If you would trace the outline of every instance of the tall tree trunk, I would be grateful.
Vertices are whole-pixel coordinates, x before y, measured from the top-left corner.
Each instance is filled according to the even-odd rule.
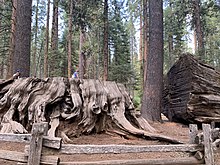
[[[147,76],[147,65],[148,49],[148,36],[149,32],[148,25],[148,1],[150,0],[143,0],[143,4],[144,10],[143,8],[144,22],[144,50],[143,65],[144,70],[143,75],[144,76],[143,81],[143,85],[145,84]]]
[[[104,52],[104,81],[108,80],[108,58],[109,60],[108,55],[108,0],[105,0],[104,3],[104,50],[103,48]]]
[[[48,57],[49,41],[49,27],[50,11],[50,0],[48,0],[47,9],[47,19],[45,37],[45,41],[44,56],[44,78],[48,77]]]
[[[54,0],[53,5],[53,13],[52,26],[51,43],[51,50],[50,67],[50,76],[57,76],[57,73],[56,73],[58,69],[57,63],[58,61],[57,56],[58,58],[58,1],[60,0]]]
[[[16,19],[16,30],[15,37],[16,35],[15,44],[15,50],[14,54],[17,56],[13,56],[13,71],[15,72],[18,70],[20,70],[21,76],[24,77],[29,77],[30,73],[30,57],[31,29],[31,25],[32,5],[32,0],[23,0],[18,3],[17,2]]]
[[[163,86],[163,8],[162,10],[163,5],[162,0],[149,0],[149,52],[147,60],[147,79],[145,83],[144,94],[142,100],[142,105],[141,112],[144,118],[145,118],[152,121],[160,121],[161,119],[160,113],[161,113],[162,92]]]
[[[13,6],[12,10],[11,23],[11,27],[10,42],[9,54],[8,59],[7,74],[7,78],[11,77],[13,74],[13,62],[12,60],[14,55],[15,43],[15,39],[16,23],[16,12],[17,4],[17,0],[13,0],[12,3],[12,8]]]
[[[68,78],[70,78],[72,73],[72,25],[73,9],[73,0],[69,0],[69,4],[70,2],[69,6],[70,8],[69,13],[68,28],[69,32],[68,37]]]
[[[194,12],[194,14],[195,28],[197,39],[198,49],[198,53],[201,60],[205,60],[205,56],[204,43],[203,33],[201,19],[200,2],[201,4],[200,0],[193,0]]]
[[[37,48],[37,40],[38,26],[38,12],[39,0],[37,0],[36,8],[35,23],[34,39],[34,47],[32,61],[33,61],[32,72],[32,73],[35,78],[36,74],[36,70],[37,70],[36,66],[36,62],[37,58],[36,60]]]
[[[84,53],[82,49],[84,44],[85,38],[85,33],[83,29],[80,29],[80,36],[79,51],[79,78],[82,79],[86,77],[84,77],[85,73],[85,62],[86,62]]]

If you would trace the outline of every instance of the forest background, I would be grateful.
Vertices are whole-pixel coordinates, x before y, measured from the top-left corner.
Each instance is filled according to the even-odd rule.
[[[79,68],[79,78],[97,79],[114,81],[125,84],[132,97],[137,108],[140,104],[146,82],[146,77],[155,72],[154,68],[146,67],[150,64],[160,67],[164,75],[183,52],[190,52],[194,54],[203,61],[217,68],[220,67],[219,57],[220,53],[220,0],[121,0],[32,0],[13,1],[0,0],[0,78],[5,79],[10,78],[18,69],[23,77],[29,76],[41,78],[60,76],[70,78],[74,71]],[[155,60],[161,61],[163,65],[156,65],[151,60],[154,53],[159,54],[151,49],[151,45],[157,45],[161,43],[157,41],[153,44],[148,44],[154,41],[151,36],[153,21],[159,22],[161,26],[156,26],[153,30],[161,32],[162,40],[161,45],[163,49]],[[160,16],[159,20],[155,17]]]

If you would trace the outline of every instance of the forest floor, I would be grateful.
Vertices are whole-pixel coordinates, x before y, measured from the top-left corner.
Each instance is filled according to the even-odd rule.
[[[136,159],[146,159],[169,158],[179,158],[188,157],[189,155],[188,153],[178,152],[159,152],[137,153],[115,154],[84,154],[64,155],[58,154],[47,151],[46,154],[50,155],[59,156],[62,162],[79,161],[90,161],[109,160]],[[102,145],[107,144],[117,144],[140,145],[148,145],[169,144],[167,143],[158,141],[146,140],[138,138],[132,136],[128,139],[122,138],[124,137],[108,134],[95,134],[97,135],[81,136],[82,137],[72,139],[74,144],[98,144]],[[177,123],[166,121],[162,123],[150,123],[161,134],[175,138],[187,143],[189,140],[189,130],[187,126]],[[18,143],[0,142],[0,150],[7,150],[23,152],[24,150],[24,144]],[[0,165],[4,164],[7,165],[16,165],[16,162],[1,160],[0,158]],[[215,154],[216,161],[216,165],[220,164],[220,158],[220,154]]]

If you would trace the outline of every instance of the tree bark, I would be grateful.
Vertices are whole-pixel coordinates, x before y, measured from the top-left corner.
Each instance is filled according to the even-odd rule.
[[[161,119],[160,113],[161,113],[162,90],[163,88],[163,19],[162,0],[149,0],[149,16],[150,20],[149,31],[150,36],[149,37],[149,52],[147,60],[147,71],[146,75],[147,79],[145,83],[144,92],[144,94],[142,100],[142,105],[141,110],[143,117],[149,120],[154,121],[160,121]]]
[[[13,71],[15,72],[18,70],[20,70],[21,76],[25,77],[29,77],[30,73],[30,57],[31,29],[31,25],[32,5],[32,0],[24,0],[17,3],[16,18],[16,32],[15,37],[16,35],[15,48],[15,52],[16,56],[13,56]]]
[[[144,71],[143,72],[143,89],[147,78],[146,75],[147,77],[147,64],[148,52],[149,54],[148,49],[149,49],[148,46],[149,46],[148,37],[149,33],[148,20],[149,16],[148,18],[148,1],[150,0],[143,0],[143,4],[144,10],[143,8],[144,22],[144,31],[143,29],[144,33],[144,52],[143,63],[143,67]]]
[[[104,49],[103,47],[104,55],[104,80],[106,81],[108,78],[108,63],[109,59],[108,54],[108,0],[105,0],[104,3]]]
[[[48,0],[47,5],[47,17],[46,28],[45,37],[45,41],[44,56],[44,78],[48,77],[48,56],[49,40],[49,27],[50,11],[50,0]]]

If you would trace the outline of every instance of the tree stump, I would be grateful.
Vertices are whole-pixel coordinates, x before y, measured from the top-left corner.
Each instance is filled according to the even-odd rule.
[[[117,84],[116,82],[104,81],[89,79],[69,79],[62,77],[56,77],[43,79],[33,78],[29,77],[9,80],[0,82],[0,116],[2,116],[1,121],[1,133],[23,133],[30,132],[33,124],[36,123],[49,122],[48,135],[52,137],[57,136],[62,137],[63,141],[67,143],[71,143],[71,138],[77,137],[83,134],[101,133],[108,131],[114,131],[122,135],[126,136],[130,134],[140,137],[171,142],[172,143],[180,143],[178,140],[155,133],[155,129],[151,127],[147,121],[139,114],[135,112],[133,103],[131,98],[123,84]]]
[[[202,122],[220,121],[220,73],[214,68],[205,64],[194,58],[194,56],[190,54],[183,54],[179,59],[172,67],[168,73],[165,79],[165,83],[163,101],[163,113],[167,116],[170,121],[176,121],[186,123],[195,123]]]

